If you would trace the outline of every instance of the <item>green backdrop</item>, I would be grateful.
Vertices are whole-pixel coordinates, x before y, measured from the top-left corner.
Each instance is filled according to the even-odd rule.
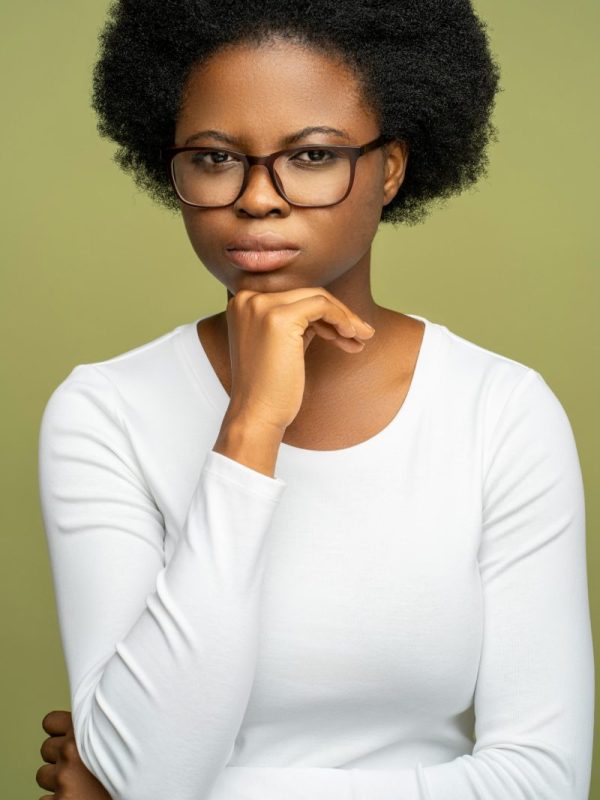
[[[108,0],[30,2],[4,1],[1,12],[0,82],[2,87],[2,257],[1,261],[2,467],[2,626],[0,752],[1,795],[12,800],[37,798],[46,793],[34,783],[44,737],[40,722],[47,710],[70,707],[37,487],[37,437],[42,410],[51,392],[76,364],[108,358],[162,334],[181,323],[225,308],[226,292],[195,257],[181,219],[153,205],[113,163],[114,144],[100,139],[90,104],[90,76]],[[379,303],[443,323],[456,333],[539,370],[561,401],[574,429],[585,481],[588,528],[588,569],[592,614],[597,628],[600,594],[595,579],[600,573],[598,478],[599,425],[598,218],[598,107],[593,98],[599,84],[597,47],[600,6],[591,0],[569,3],[478,0],[474,6],[488,25],[493,50],[503,73],[494,118],[499,131],[499,141],[491,144],[489,174],[477,186],[433,212],[423,225],[405,229],[381,226],[372,250],[373,295]],[[591,798],[600,798],[600,775],[593,773]]]

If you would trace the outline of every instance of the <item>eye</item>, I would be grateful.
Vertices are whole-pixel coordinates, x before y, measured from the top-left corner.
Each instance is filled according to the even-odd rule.
[[[296,154],[291,160],[296,161],[303,165],[316,165],[328,163],[338,158],[337,154],[334,151],[325,149],[311,149],[302,151]],[[305,154],[310,154],[309,159],[299,158]],[[316,158],[311,157],[316,155]]]
[[[190,161],[194,164],[209,166],[217,166],[221,164],[225,164],[229,163],[224,159],[231,158],[230,154],[223,151],[192,151]],[[217,159],[217,161],[210,160],[213,156],[222,157]]]

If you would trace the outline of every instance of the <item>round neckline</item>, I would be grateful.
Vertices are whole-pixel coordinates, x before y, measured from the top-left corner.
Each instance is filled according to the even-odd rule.
[[[292,457],[320,459],[339,459],[374,449],[386,439],[399,433],[400,429],[408,424],[427,396],[425,391],[429,383],[428,378],[432,368],[433,353],[439,340],[438,325],[423,316],[403,312],[408,316],[422,321],[425,326],[410,385],[402,404],[392,419],[379,431],[371,437],[348,447],[332,449],[314,449],[298,447],[282,441],[280,445],[280,454],[286,453]],[[231,400],[215,370],[198,335],[197,326],[199,322],[214,314],[211,312],[183,325],[179,329],[187,358],[186,360],[202,392],[213,408],[223,416]]]

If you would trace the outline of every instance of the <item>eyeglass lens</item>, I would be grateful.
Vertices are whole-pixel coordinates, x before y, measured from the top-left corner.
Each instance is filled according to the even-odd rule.
[[[350,160],[343,154],[326,148],[281,154],[275,161],[274,169],[285,194],[292,203],[311,205],[329,205],[338,202],[345,194],[349,185],[351,170]],[[229,153],[215,150],[209,151],[190,150],[177,153],[172,162],[173,176],[178,192],[185,201],[196,205],[209,206],[227,205],[233,202],[239,194],[244,176],[244,164],[240,159]]]

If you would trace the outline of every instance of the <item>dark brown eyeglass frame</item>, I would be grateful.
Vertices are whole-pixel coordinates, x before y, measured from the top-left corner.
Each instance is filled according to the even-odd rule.
[[[216,146],[208,147],[199,147],[193,146],[160,148],[160,158],[165,161],[165,166],[172,186],[179,199],[188,206],[203,208],[223,208],[233,205],[245,191],[248,182],[250,166],[263,165],[267,167],[272,183],[279,195],[291,205],[302,207],[329,207],[341,203],[349,194],[353,185],[357,160],[366,153],[379,147],[395,138],[394,136],[380,135],[375,139],[361,146],[346,146],[323,144],[308,144],[298,147],[281,149],[265,156],[250,155],[229,149]],[[349,184],[346,192],[342,198],[334,203],[323,205],[303,204],[295,203],[288,199],[274,169],[274,162],[281,155],[285,153],[295,154],[307,150],[332,150],[344,154],[350,160],[350,175]],[[244,164],[244,178],[239,192],[236,198],[228,204],[220,205],[202,205],[191,203],[183,198],[177,188],[173,172],[173,158],[177,153],[191,150],[203,152],[220,152],[235,156]]]

